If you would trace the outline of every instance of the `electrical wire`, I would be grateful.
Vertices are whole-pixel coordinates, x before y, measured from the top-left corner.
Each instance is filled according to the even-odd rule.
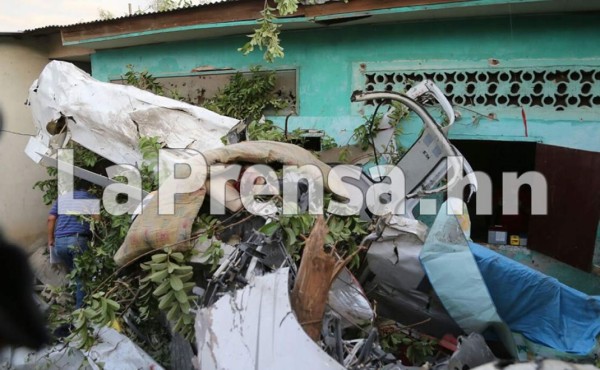
[[[0,132],[5,132],[16,135],[27,136],[33,137],[37,135],[34,134],[22,133],[9,130],[4,129],[0,129]]]
[[[377,167],[378,165],[379,167],[379,162],[377,156],[377,151],[375,145],[374,136],[372,131],[374,124],[375,119],[379,109],[384,102],[385,101],[380,101],[376,107],[370,121],[368,132],[369,136],[370,134],[371,141],[373,148],[374,159]]]

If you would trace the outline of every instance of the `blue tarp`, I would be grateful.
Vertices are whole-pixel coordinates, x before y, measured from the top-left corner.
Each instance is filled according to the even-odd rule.
[[[499,315],[512,331],[519,333],[529,340],[563,352],[581,355],[588,355],[596,345],[596,338],[600,332],[600,297],[589,296],[565,285],[555,279],[521,264],[475,243],[468,243]]]
[[[482,332],[492,329],[515,358],[526,359],[530,354],[571,359],[592,357],[598,348],[596,339],[600,332],[600,297],[587,295],[565,285],[555,279],[477,244],[468,242],[466,236],[470,227],[468,216],[457,216],[447,213],[445,203],[430,230],[420,255],[421,262],[434,289],[447,311],[460,327],[467,332]]]

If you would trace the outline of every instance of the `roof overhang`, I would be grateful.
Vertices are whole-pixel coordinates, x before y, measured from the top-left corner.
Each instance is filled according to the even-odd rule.
[[[264,6],[264,0],[247,0],[219,3],[198,7],[179,9],[174,11],[141,15],[99,22],[75,25],[60,29],[64,46],[80,46],[92,49],[104,49],[196,39],[205,39],[225,36],[249,34],[255,28]],[[347,3],[341,2],[330,2],[319,5],[301,5],[296,13],[288,17],[277,19],[283,30],[292,30],[408,21],[507,15],[599,11],[600,3],[583,0],[470,0],[466,1],[430,0],[351,0]]]
[[[61,60],[75,62],[89,62],[91,54],[95,53],[94,49],[88,48],[84,45],[78,46],[63,46],[59,27],[52,26],[31,31],[5,32],[0,32],[0,42],[20,42],[22,45],[31,47],[46,53],[48,58],[52,60]]]

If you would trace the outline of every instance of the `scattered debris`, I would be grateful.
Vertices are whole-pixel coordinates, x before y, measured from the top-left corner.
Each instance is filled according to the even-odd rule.
[[[453,353],[448,362],[448,369],[472,369],[485,364],[496,361],[497,359],[492,352],[486,343],[484,337],[480,334],[474,332],[466,336],[460,336],[458,339],[457,350]]]
[[[465,174],[472,194],[478,187],[470,165],[452,160],[460,154],[446,136],[458,115],[433,81],[423,81],[404,94],[388,92],[355,92],[351,100],[399,103],[382,115],[375,130],[374,117],[363,129],[367,147],[348,150],[354,170],[331,177],[326,153],[316,154],[289,142],[247,141],[250,124],[130,87],[100,83],[67,63],[51,62],[31,88],[30,101],[39,135],[31,140],[26,150],[36,163],[56,163],[56,150],[71,140],[113,162],[142,166],[144,156],[138,146],[143,137],[156,136],[161,146],[199,149],[207,165],[216,164],[271,164],[278,170],[284,165],[313,165],[321,171],[326,203],[336,196],[349,199],[348,184],[357,188],[366,199],[371,186],[385,182],[386,173],[379,173],[378,164],[386,163],[401,168],[406,178],[406,199],[386,202],[376,212],[363,204],[359,216],[311,215],[310,183],[297,174],[286,178],[279,172],[273,188],[291,184],[298,188],[296,205],[304,214],[286,215],[282,199],[274,199],[275,208],[256,213],[247,212],[240,201],[239,180],[230,181],[220,190],[218,174],[202,172],[209,179],[199,190],[178,194],[175,215],[162,215],[157,212],[161,201],[154,191],[145,197],[143,208],[122,236],[122,246],[111,254],[117,266],[106,281],[114,280],[111,289],[104,280],[91,295],[91,307],[77,313],[81,319],[71,338],[83,330],[88,340],[88,321],[101,327],[91,348],[74,349],[67,357],[55,357],[54,352],[64,352],[71,342],[31,356],[6,354],[1,358],[25,368],[43,357],[51,367],[68,363],[96,368],[159,368],[169,362],[174,368],[189,368],[193,362],[201,369],[329,369],[402,370],[413,369],[468,370],[484,364],[483,369],[510,367],[530,367],[526,364],[512,365],[512,361],[541,356],[591,362],[597,352],[596,337],[600,331],[598,298],[584,295],[522,265],[509,263],[496,253],[469,242],[470,222],[464,203],[451,197],[447,202],[457,215],[448,215],[444,203],[431,229],[414,217],[413,211],[423,197],[445,193]],[[425,126],[416,143],[404,154],[397,146],[395,116],[408,116],[408,108]],[[211,215],[204,198],[222,191],[226,215]],[[433,119],[423,104],[427,100],[440,105],[445,117],[442,124]],[[543,361],[543,366],[579,369],[583,366]],[[160,187],[176,187],[177,183],[166,181]],[[163,350],[171,358],[157,361]],[[152,356],[134,343],[154,351]],[[109,302],[110,310],[96,311]],[[221,136],[230,141],[223,146]]]
[[[552,359],[539,360],[541,361],[519,363],[503,360],[477,367],[476,370],[502,370],[500,369],[509,370],[594,370],[598,368],[594,365],[573,363]]]
[[[112,328],[105,327],[97,330],[98,341],[88,350],[82,350],[69,345],[61,344],[38,351],[31,351],[21,348],[15,350],[7,349],[0,352],[0,367],[9,369],[24,370],[45,368],[50,370],[67,369],[83,369],[87,370],[116,369],[132,370],[141,369],[152,369],[159,370],[164,369],[129,339]]]

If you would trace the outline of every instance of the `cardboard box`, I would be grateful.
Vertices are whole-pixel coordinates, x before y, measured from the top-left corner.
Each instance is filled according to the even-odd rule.
[[[520,234],[520,240],[519,245],[522,246],[527,246],[528,239],[526,234],[522,234],[521,236]]]
[[[494,228],[488,230],[488,244],[505,245],[507,244],[508,233],[505,231]]]

